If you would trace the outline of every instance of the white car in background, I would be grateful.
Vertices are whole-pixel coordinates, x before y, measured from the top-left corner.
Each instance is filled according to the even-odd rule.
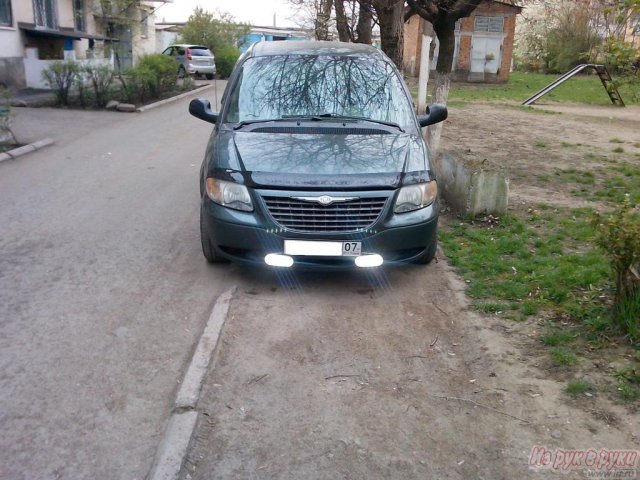
[[[186,75],[203,75],[210,80],[214,78],[216,72],[215,57],[208,47],[200,45],[180,44],[176,44],[166,48],[162,53],[175,58],[178,63],[178,76],[183,77]]]

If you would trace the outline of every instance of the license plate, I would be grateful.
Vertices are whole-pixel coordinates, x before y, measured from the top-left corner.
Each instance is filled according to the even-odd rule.
[[[361,256],[361,242],[342,242],[338,241],[334,242],[289,240],[284,240],[284,253],[287,255],[312,256]]]

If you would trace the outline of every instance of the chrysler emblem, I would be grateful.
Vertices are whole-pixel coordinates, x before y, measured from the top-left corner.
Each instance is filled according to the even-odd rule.
[[[323,195],[316,197],[291,197],[294,199],[309,202],[316,202],[322,205],[322,206],[326,206],[330,205],[334,203],[345,202],[353,200],[356,200],[360,197],[333,197],[329,195]]]
[[[331,196],[327,195],[323,195],[319,197],[318,196],[317,200],[319,204],[326,206],[331,204],[334,200]]]

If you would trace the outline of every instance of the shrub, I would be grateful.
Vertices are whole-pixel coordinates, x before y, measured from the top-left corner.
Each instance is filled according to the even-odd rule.
[[[624,201],[609,216],[596,215],[594,222],[597,228],[598,233],[596,241],[606,252],[610,260],[615,277],[615,286],[614,319],[620,328],[630,336],[633,341],[640,340],[640,275],[639,271],[640,261],[640,212],[636,206],[631,203],[630,196],[626,195]]]
[[[0,87],[0,152],[2,152],[5,145],[13,145],[18,143],[11,129],[12,110],[11,103],[11,92],[7,89],[1,86]]]
[[[631,92],[633,102],[640,100],[640,49],[629,43],[615,40],[609,40],[603,47],[602,52],[602,56],[610,71],[614,72],[620,77],[615,80],[618,87],[622,85],[626,86]]]
[[[80,67],[74,83],[77,93],[77,99],[79,103],[81,108],[86,108],[87,104],[87,94],[86,81],[84,73],[82,67]]]
[[[98,65],[86,64],[82,70],[85,76],[86,80],[90,85],[93,90],[95,106],[98,108],[103,108],[109,100],[109,91],[114,79],[114,72],[108,65]]]
[[[228,78],[231,74],[232,70],[240,55],[238,48],[232,45],[225,45],[219,49],[214,53],[215,55],[216,70],[221,78]]]
[[[76,62],[63,61],[54,62],[50,67],[42,71],[42,76],[45,81],[54,92],[58,101],[65,106],[69,104],[69,95],[71,87],[76,83],[79,75],[80,67]]]
[[[123,79],[123,89],[128,102],[135,104],[144,103],[147,99],[151,98],[151,90],[150,86],[155,82],[154,73],[148,69],[138,67],[134,67],[129,69],[125,72],[126,80]]]
[[[159,54],[152,54],[150,55],[144,55],[139,61],[137,66],[129,69],[125,72],[126,80],[123,80],[123,85],[126,97],[130,103],[143,103],[149,99],[157,98],[171,89],[175,86],[177,75],[177,70],[176,63],[174,59],[165,55]]]
[[[157,54],[149,54],[141,57],[136,68],[147,70],[153,74],[154,79],[148,85],[152,97],[157,97],[170,90],[175,86],[177,75],[177,68],[175,60],[167,55]]]

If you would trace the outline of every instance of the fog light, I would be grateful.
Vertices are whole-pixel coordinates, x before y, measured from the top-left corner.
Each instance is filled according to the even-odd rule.
[[[355,262],[356,266],[363,268],[373,267],[377,267],[383,264],[383,257],[377,254],[373,254],[369,255],[365,255],[359,256],[355,258]]]
[[[264,260],[267,265],[278,267],[291,267],[294,262],[293,258],[287,255],[275,254],[272,253],[265,256]]]

